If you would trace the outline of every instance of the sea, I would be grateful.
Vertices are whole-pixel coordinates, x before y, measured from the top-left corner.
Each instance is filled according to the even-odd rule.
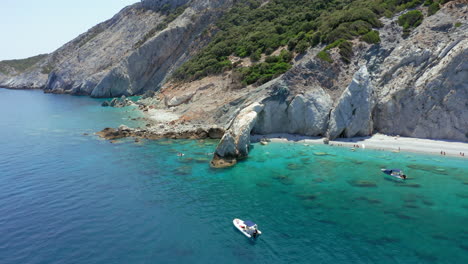
[[[93,134],[106,127],[116,127],[122,124],[135,127],[144,125],[140,112],[131,107],[121,108],[100,107],[102,100],[80,96],[45,94],[41,91],[0,89],[0,264],[145,263],[371,263],[468,263],[468,163],[466,159],[443,156],[361,149],[353,151],[348,148],[292,142],[288,143],[252,144],[249,157],[234,167],[226,169],[211,169],[208,163],[218,142],[214,140],[144,140],[137,142],[130,138],[109,142]],[[263,234],[255,241],[247,238],[235,229],[232,222],[234,218],[255,221]],[[407,181],[399,182],[382,174],[380,168],[401,168],[409,176]]]

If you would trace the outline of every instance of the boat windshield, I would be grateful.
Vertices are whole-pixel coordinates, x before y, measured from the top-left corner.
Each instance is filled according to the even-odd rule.
[[[249,227],[255,227],[256,229],[256,224],[254,222],[250,221],[246,220],[248,221],[244,221],[244,224],[248,226]]]

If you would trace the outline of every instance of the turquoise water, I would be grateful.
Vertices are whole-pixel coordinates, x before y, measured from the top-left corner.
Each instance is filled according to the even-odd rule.
[[[367,150],[352,152],[346,148],[294,143],[273,143],[266,146],[254,144],[251,157],[231,169],[219,170],[209,169],[208,161],[217,141],[166,140],[135,142],[130,139],[119,140],[115,145],[91,135],[104,127],[124,124],[134,126],[143,125],[131,119],[138,116],[135,110],[100,107],[97,99],[64,95],[43,94],[38,91],[17,91],[0,89],[0,263],[225,263],[468,263],[468,162],[463,159]],[[232,228],[234,217],[256,221],[264,235],[254,243]],[[401,167],[411,178],[403,184],[386,179],[379,170],[384,167]],[[185,157],[178,157],[176,152],[185,152]]]

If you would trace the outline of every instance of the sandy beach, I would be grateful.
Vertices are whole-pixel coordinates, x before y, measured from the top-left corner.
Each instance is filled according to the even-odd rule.
[[[389,136],[381,134],[376,134],[369,137],[344,138],[336,139],[329,142],[329,145],[336,146],[353,148],[374,149],[396,152],[410,152],[430,154],[464,158],[468,158],[468,143],[445,140],[437,140],[414,138],[395,136]],[[295,142],[307,144],[324,144],[324,138],[303,136],[287,134],[272,134],[268,135],[252,135],[251,139],[253,143],[259,141],[263,138],[267,138],[273,142]],[[459,153],[464,153],[464,157]]]

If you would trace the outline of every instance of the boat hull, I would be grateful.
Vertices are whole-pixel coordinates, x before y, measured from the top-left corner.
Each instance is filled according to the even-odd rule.
[[[244,222],[243,220],[235,218],[233,221],[234,226],[243,234],[247,237],[250,238],[252,238],[252,236],[248,231],[247,227]],[[260,230],[256,230],[258,231],[257,237],[262,234],[261,233]]]
[[[386,169],[381,169],[381,170],[385,175],[386,173],[386,178],[390,180],[397,181],[402,181],[405,180],[401,178],[400,174],[396,173],[392,170]]]

